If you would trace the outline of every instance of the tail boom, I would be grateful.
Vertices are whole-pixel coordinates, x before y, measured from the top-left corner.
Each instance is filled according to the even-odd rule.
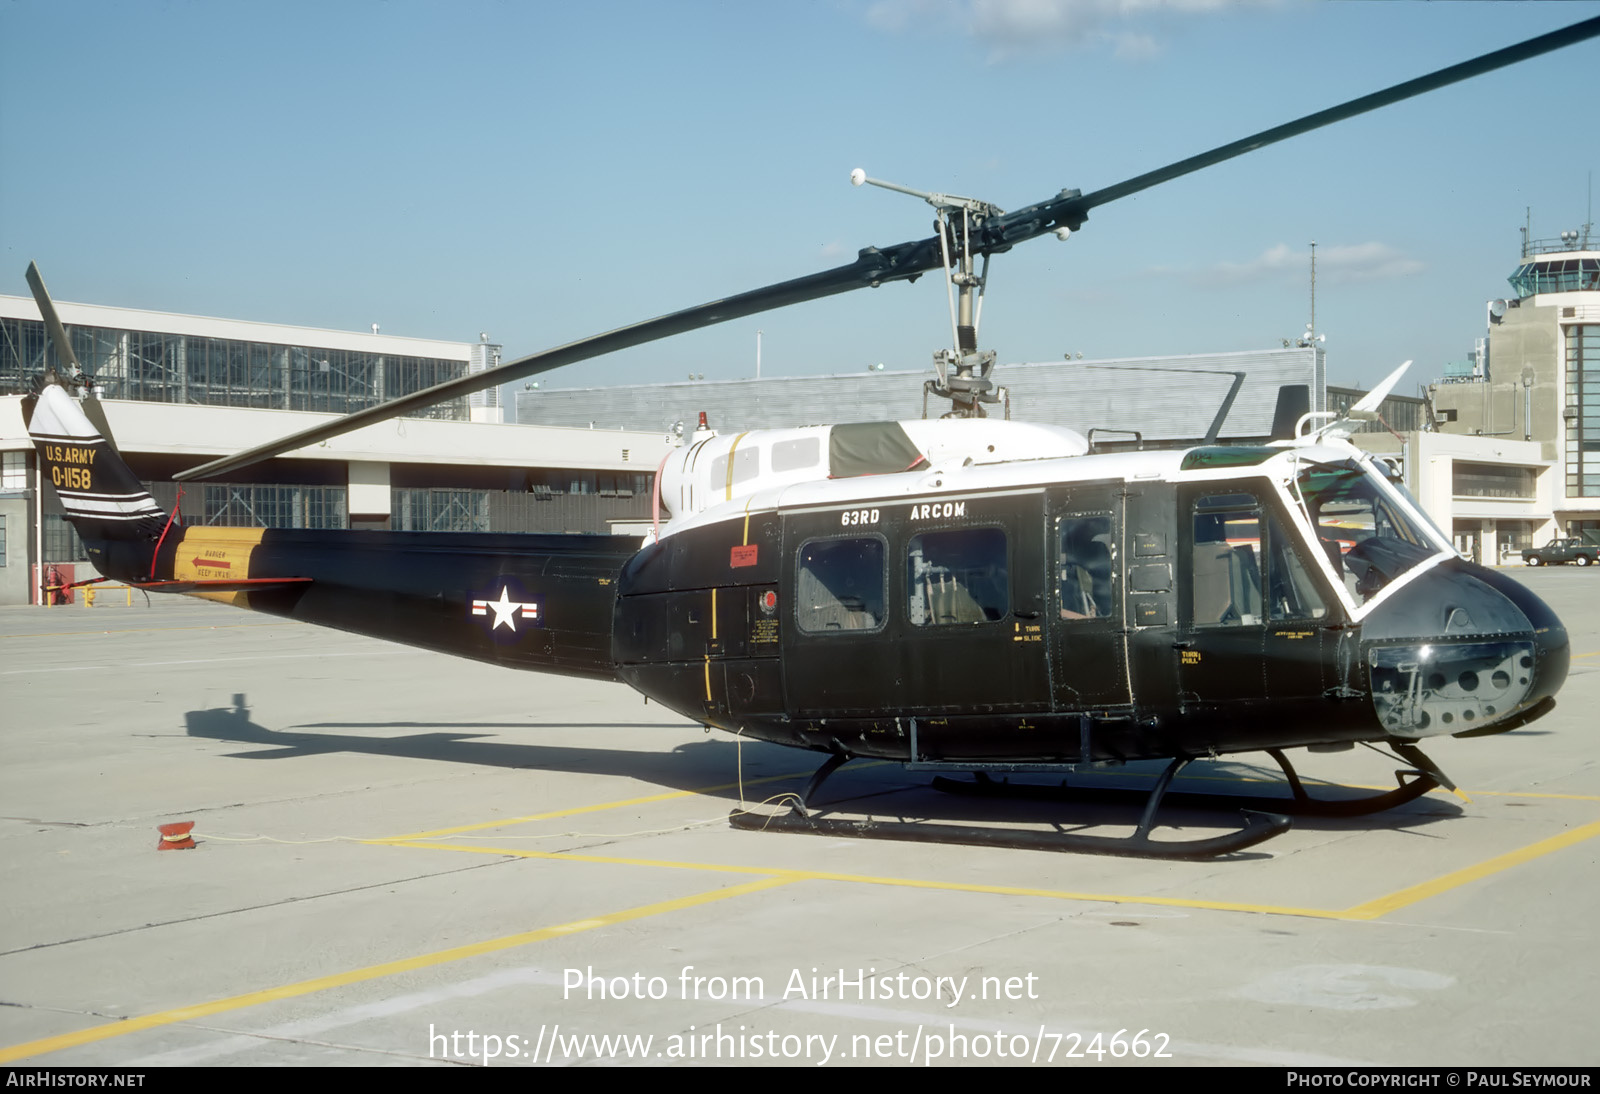
[[[424,533],[185,526],[170,520],[106,436],[62,385],[49,382],[25,412],[43,471],[100,574],[155,591],[182,592],[288,618],[513,667],[614,680],[611,629],[618,576],[639,545],[632,536]]]

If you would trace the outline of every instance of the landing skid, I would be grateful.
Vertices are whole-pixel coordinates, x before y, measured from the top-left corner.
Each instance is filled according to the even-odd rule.
[[[819,816],[809,808],[811,799],[825,779],[850,759],[836,754],[822,765],[787,813],[768,815],[734,810],[729,823],[740,829],[962,845],[1167,859],[1204,859],[1239,852],[1289,830],[1291,823],[1286,817],[1242,809],[1243,826],[1231,833],[1203,839],[1185,840],[1157,840],[1150,838],[1157,811],[1175,775],[1192,760],[1188,756],[1173,759],[1149,793],[1138,827],[1130,837],[1101,837],[1062,832],[908,822],[881,822],[873,820],[843,820]]]
[[[1396,770],[1397,789],[1351,799],[1330,800],[1310,797],[1289,760],[1279,748],[1266,750],[1283,770],[1293,797],[1288,799],[1241,795],[1173,792],[1165,799],[1181,807],[1212,809],[1257,806],[1277,814],[1325,817],[1355,817],[1381,812],[1408,803],[1441,786],[1454,790],[1454,786],[1421,750],[1411,745],[1394,745],[1394,751],[1415,768]],[[973,781],[936,777],[932,784],[941,791],[962,795],[1062,801],[1120,802],[1142,793],[1136,790],[1019,784],[998,781],[979,771]]]

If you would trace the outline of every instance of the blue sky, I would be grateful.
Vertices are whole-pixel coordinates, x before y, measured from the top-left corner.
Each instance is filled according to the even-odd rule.
[[[1600,3],[1465,4],[1194,0],[821,0],[815,3],[76,3],[0,0],[0,291],[24,295],[23,268],[36,259],[60,299],[288,323],[467,341],[487,330],[511,357],[672,310],[846,262],[859,247],[927,236],[932,212],[914,199],[847,184],[851,168],[918,188],[976,195],[1010,210],[1076,186],[1087,192],[1283,121],[1593,15]],[[1072,240],[1037,239],[994,261],[981,339],[1005,361],[1258,349],[1300,333],[1309,318],[1309,240],[1319,242],[1317,310],[1333,382],[1374,382],[1402,359],[1416,358],[1415,381],[1435,376],[1482,333],[1485,300],[1506,294],[1527,206],[1539,239],[1581,225],[1600,143],[1600,44],[1592,42],[1270,148],[1098,209]],[[558,386],[752,375],[759,327],[765,375],[924,367],[949,337],[944,288],[934,276],[767,314],[569,368],[544,380]]]

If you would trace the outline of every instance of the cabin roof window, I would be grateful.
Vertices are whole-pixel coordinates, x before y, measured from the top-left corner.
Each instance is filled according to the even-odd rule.
[[[736,448],[729,454],[720,455],[713,460],[709,473],[709,483],[712,490],[741,483],[756,478],[759,473],[759,446],[753,445],[746,447]],[[732,475],[728,475],[730,454],[733,462]]]
[[[771,467],[774,472],[782,472],[807,469],[817,466],[821,461],[821,439],[818,435],[779,441],[773,444],[771,452]]]

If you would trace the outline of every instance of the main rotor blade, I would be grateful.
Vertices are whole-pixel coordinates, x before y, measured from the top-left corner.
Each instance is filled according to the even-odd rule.
[[[997,251],[1065,225],[1076,231],[1091,209],[1218,163],[1310,131],[1599,36],[1600,16],[1572,25],[1393,86],[1277,126],[1087,194],[1063,193],[1058,198],[988,220],[979,233],[985,251]]]
[[[58,358],[67,372],[71,383],[83,383],[87,389],[93,380],[85,373],[76,357],[35,262],[31,260],[25,276],[40,312],[50,341],[55,345]],[[81,405],[83,411],[113,450],[117,451],[117,445],[103,408],[98,399],[86,398]]]
[[[851,264],[675,312],[519,358],[492,369],[447,381],[174,475],[179,482],[211,478],[320,441],[415,410],[594,357],[745,316],[888,281],[915,277],[939,264],[936,237],[883,250],[868,248]]]
[[[83,372],[76,357],[35,262],[30,261],[25,277],[41,314],[50,341],[55,345],[59,359],[67,369],[70,377],[75,381]]]
[[[1103,204],[1297,135],[1430,92],[1600,35],[1600,16],[1569,26],[1358,98],[1269,129],[1086,195],[1081,201],[1084,210]]]
[[[679,311],[520,358],[496,368],[458,378],[177,474],[179,482],[211,478],[405,413],[587,359],[722,322],[889,281],[910,280],[943,265],[937,236],[884,248],[863,249],[854,263]],[[1006,251],[1018,243],[1066,226],[1077,231],[1093,208],[1279,141],[1600,35],[1599,16],[1301,118],[1093,192],[1064,191],[1054,199],[985,220],[974,234],[971,250],[984,255]]]

